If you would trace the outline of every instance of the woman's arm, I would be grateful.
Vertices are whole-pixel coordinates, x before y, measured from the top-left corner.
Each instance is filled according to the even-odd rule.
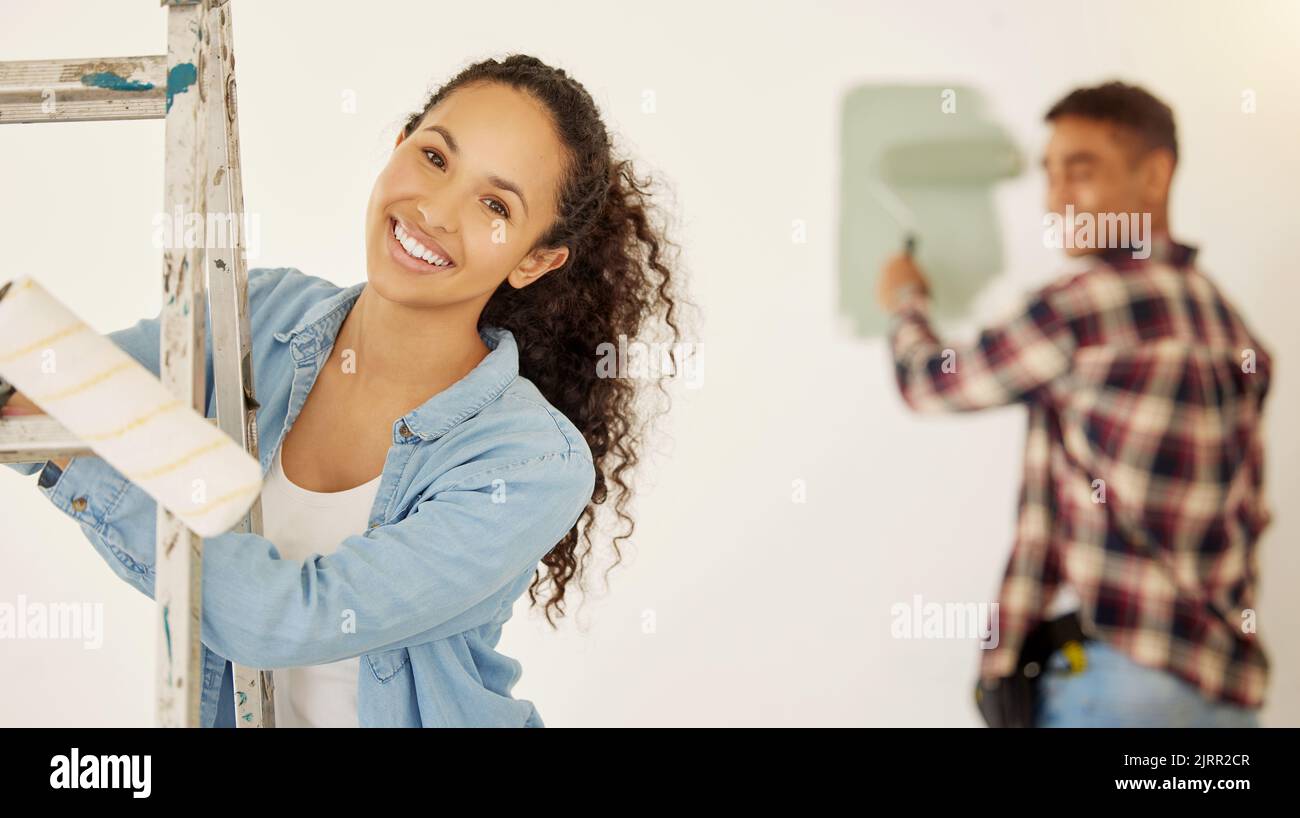
[[[46,468],[59,471],[49,481],[38,485],[56,507],[79,524],[88,540],[118,575],[143,593],[152,596],[152,563],[144,565],[129,557],[130,552],[148,550],[151,554],[156,534],[157,502],[107,462],[93,455],[59,459],[53,466],[37,463],[5,464],[16,471],[29,475]],[[106,334],[108,338],[156,377],[159,373],[161,313],[155,317],[138,320],[134,325]],[[291,268],[254,268],[248,274],[248,293],[251,321],[256,321],[267,303],[274,298],[276,286],[284,279]],[[211,325],[208,321],[205,347],[207,396],[212,393]]]
[[[85,537],[118,576],[141,592],[152,596],[152,567],[134,562],[128,555],[127,542],[152,544],[156,536],[157,502],[106,461],[96,456],[77,456],[49,461],[45,464],[7,464],[26,475],[45,469],[57,470],[53,477],[37,484],[54,506],[79,524]],[[159,373],[159,343],[160,321],[159,317],[138,320],[134,325],[107,334],[108,338],[155,376]],[[24,396],[21,409],[43,411]],[[211,381],[211,354],[209,343],[207,355],[209,392]],[[17,393],[5,406],[5,417],[17,397]],[[111,532],[106,525],[109,518],[115,523]]]
[[[573,526],[591,498],[596,471],[584,452],[556,452],[517,462],[477,461],[452,471],[470,476],[435,484],[404,520],[343,538],[335,552],[298,561],[281,560],[273,542],[259,535],[233,532],[204,540],[202,639],[211,649],[237,663],[261,669],[317,664],[443,638],[492,621],[506,602],[498,593],[538,563]],[[109,521],[103,538],[123,551],[123,565],[137,566],[146,593],[153,596],[154,543],[131,542]]]
[[[430,486],[412,512],[401,521],[343,538],[336,552],[302,561],[282,561],[273,543],[260,535],[231,532],[204,540],[202,640],[217,653],[247,666],[269,668],[315,664],[449,636],[491,621],[506,602],[499,593],[538,562],[571,529],[591,498],[596,472],[585,450],[569,449],[529,456],[469,458]],[[79,523],[90,542],[118,575],[152,598],[155,578],[156,502],[101,458],[73,457],[58,480],[45,490],[55,505]],[[109,337],[157,374],[158,319],[146,319]],[[250,275],[250,299],[254,318],[269,279]]]

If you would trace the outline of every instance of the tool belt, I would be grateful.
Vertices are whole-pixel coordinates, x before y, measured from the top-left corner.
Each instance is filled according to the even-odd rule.
[[[978,680],[975,690],[976,704],[988,727],[1032,727],[1035,723],[1039,700],[1039,682],[1047,667],[1047,659],[1058,650],[1063,650],[1070,661],[1072,672],[1081,672],[1087,665],[1082,645],[1091,639],[1085,635],[1077,612],[1071,612],[1054,619],[1041,622],[1027,634],[1019,654],[1016,672],[1009,676]]]

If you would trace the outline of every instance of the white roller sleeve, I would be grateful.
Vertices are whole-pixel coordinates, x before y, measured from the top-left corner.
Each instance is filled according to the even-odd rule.
[[[80,438],[82,442],[204,538],[227,532],[242,518],[261,490],[261,465],[211,422],[175,398],[159,379],[103,335],[96,332],[34,280],[20,276],[0,301],[0,375]]]

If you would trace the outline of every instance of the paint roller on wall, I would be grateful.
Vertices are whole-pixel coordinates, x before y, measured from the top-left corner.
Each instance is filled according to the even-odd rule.
[[[1001,251],[991,193],[994,184],[1022,172],[1021,154],[1001,128],[987,118],[980,96],[967,88],[889,86],[857,88],[846,97],[843,120],[840,245],[840,306],[859,336],[879,336],[887,329],[887,317],[877,308],[872,290],[882,263],[899,250],[915,256],[930,277],[939,317],[963,314],[984,284],[1001,270]]]
[[[915,216],[895,191],[895,187],[929,186],[938,187],[971,185],[982,186],[1017,175],[1021,169],[1019,153],[1009,143],[984,139],[937,140],[893,146],[883,151],[878,166],[878,180],[872,184],[873,194],[904,234],[904,253],[914,255],[917,240]]]
[[[924,141],[890,147],[884,153],[880,164],[882,176],[892,184],[907,185],[987,185],[1002,179],[1017,175],[1021,170],[1021,156],[1008,141],[972,138],[968,139],[936,140]]]
[[[226,434],[173,395],[159,379],[109,339],[95,331],[32,278],[21,277],[0,287],[0,374],[97,454],[202,537],[217,536],[237,525],[261,491],[261,464]]]

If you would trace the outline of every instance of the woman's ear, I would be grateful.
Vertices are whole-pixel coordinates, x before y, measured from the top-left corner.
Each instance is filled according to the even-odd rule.
[[[405,137],[405,133],[403,129],[399,129],[396,139],[394,147],[398,147],[403,141]]]
[[[557,248],[539,249],[532,252],[507,276],[507,280],[514,288],[519,289],[533,283],[549,272],[562,266],[568,260],[569,252],[567,246]]]

